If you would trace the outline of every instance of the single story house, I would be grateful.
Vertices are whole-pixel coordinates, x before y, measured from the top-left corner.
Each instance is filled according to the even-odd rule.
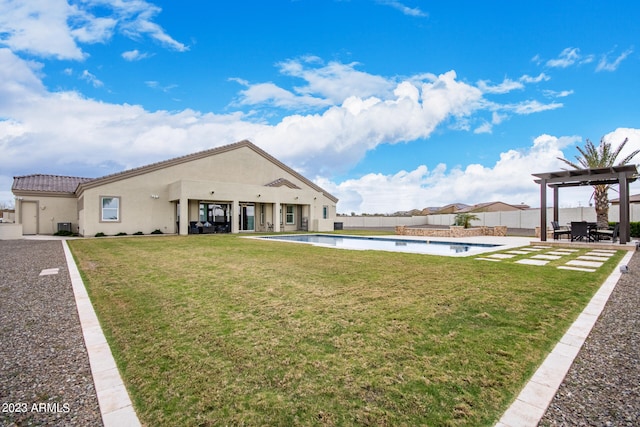
[[[273,231],[333,231],[338,199],[252,143],[245,140],[236,143],[97,178],[87,178],[47,175],[31,175],[14,177],[12,191],[16,198],[16,222],[22,224],[22,234],[53,234],[60,230],[67,230],[82,236],[93,236],[100,232],[106,235],[160,232],[184,235],[194,233]]]
[[[435,214],[447,214],[470,213],[495,212],[504,211],[513,211],[529,209],[530,207],[524,204],[517,205],[513,205],[498,201],[494,202],[488,202],[476,204],[472,206],[461,203],[456,203],[447,205],[439,209],[435,209],[430,213]]]
[[[531,207],[525,204],[515,205],[509,204],[499,201],[494,202],[488,202],[476,204],[460,210],[456,213],[471,213],[494,212],[498,212],[515,211],[528,209]]]
[[[640,203],[640,194],[629,195],[629,203],[633,204],[637,204]],[[620,198],[614,198],[616,199],[611,199],[610,202],[613,205],[619,205],[620,203]]]

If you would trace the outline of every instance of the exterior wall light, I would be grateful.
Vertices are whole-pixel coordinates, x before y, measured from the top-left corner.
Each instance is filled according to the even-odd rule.
[[[153,199],[159,199],[160,196],[156,194],[152,194],[151,197]]]

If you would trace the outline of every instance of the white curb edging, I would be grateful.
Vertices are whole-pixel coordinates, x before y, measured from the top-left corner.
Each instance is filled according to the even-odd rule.
[[[141,426],[114,360],[109,346],[103,333],[80,274],[66,241],[62,241],[81,326],[89,360],[104,427],[136,427]]]
[[[620,266],[628,264],[634,252],[628,252],[623,258],[593,297],[587,306],[547,357],[522,390],[516,399],[499,420],[495,427],[536,427],[543,416],[590,332],[604,308],[621,275]]]

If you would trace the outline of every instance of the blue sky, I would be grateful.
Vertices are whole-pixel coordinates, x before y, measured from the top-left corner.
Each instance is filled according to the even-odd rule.
[[[205,1],[84,0],[0,1],[0,202],[12,204],[11,177],[35,173],[95,177],[248,138],[340,198],[338,212],[384,213],[458,202],[470,204],[497,200],[539,206],[539,189],[530,174],[563,169],[557,157],[573,158],[587,137],[596,142],[602,137],[616,145],[628,138],[624,153],[640,148],[640,32],[633,18],[640,13],[640,5],[631,1],[444,2],[376,0],[326,0],[209,2]],[[591,190],[577,188],[561,193],[562,206],[588,205]]]

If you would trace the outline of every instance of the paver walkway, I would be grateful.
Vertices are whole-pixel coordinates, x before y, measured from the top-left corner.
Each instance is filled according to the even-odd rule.
[[[530,246],[488,254],[484,254],[475,258],[477,260],[498,262],[507,261],[522,264],[538,266],[545,266],[553,262],[556,268],[588,272],[594,272],[616,253],[616,250],[598,249],[582,249],[560,248],[545,246]]]

